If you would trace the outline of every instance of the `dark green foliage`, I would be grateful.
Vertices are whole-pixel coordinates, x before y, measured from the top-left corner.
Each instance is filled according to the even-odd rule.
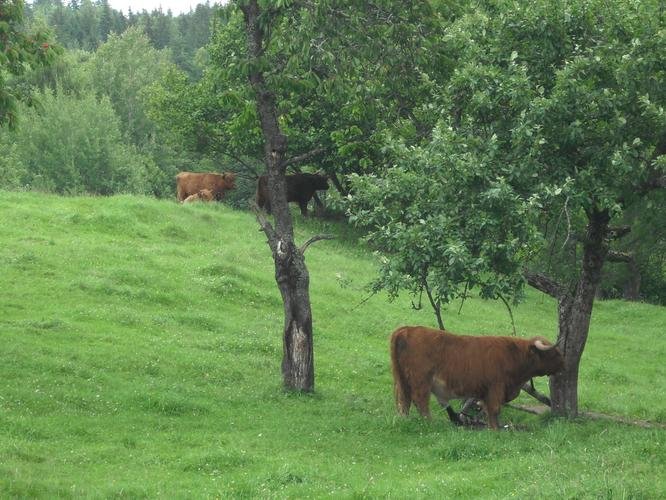
[[[12,75],[16,76],[21,75],[32,67],[49,65],[61,50],[58,46],[54,45],[48,32],[42,29],[33,33],[26,32],[23,22],[24,11],[24,2],[20,0],[11,0],[0,3],[0,125],[7,124],[13,127],[16,123],[16,109],[19,101],[31,102],[31,95],[21,87],[13,86],[7,77]]]

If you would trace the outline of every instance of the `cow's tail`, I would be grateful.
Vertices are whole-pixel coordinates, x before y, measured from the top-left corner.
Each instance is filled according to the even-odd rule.
[[[407,342],[403,335],[405,328],[403,327],[398,329],[392,334],[390,342],[391,364],[394,383],[394,388],[396,408],[399,414],[404,415],[408,415],[411,405],[411,390],[404,371],[400,365],[399,358],[400,353],[407,347]]]

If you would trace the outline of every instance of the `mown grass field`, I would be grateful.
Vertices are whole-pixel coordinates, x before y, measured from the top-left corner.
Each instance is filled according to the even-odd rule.
[[[649,428],[591,419],[564,421],[505,408],[499,418],[511,428],[497,432],[453,428],[432,400],[434,420],[395,417],[387,342],[391,330],[402,324],[434,324],[430,311],[412,311],[407,297],[390,304],[381,295],[364,302],[364,285],[373,277],[374,261],[369,252],[350,237],[316,243],[307,250],[315,333],[316,393],[310,396],[283,393],[280,375],[282,307],[266,242],[251,214],[219,205],[178,206],[175,202],[125,196],[109,198],[63,198],[50,195],[0,192],[0,498],[95,498],[666,498],[666,308],[610,301],[597,303],[581,370],[580,408],[656,424]],[[458,303],[445,316],[452,332],[510,334],[511,326],[503,305],[469,300],[458,315]],[[556,309],[552,300],[529,291],[527,302],[514,311],[519,335],[556,337]],[[340,226],[296,218],[299,242],[319,231],[345,233]],[[522,395],[519,403],[532,404],[534,400]]]

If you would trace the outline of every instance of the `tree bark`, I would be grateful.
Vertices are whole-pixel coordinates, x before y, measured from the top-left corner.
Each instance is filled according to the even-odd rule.
[[[607,210],[591,210],[588,214],[587,232],[583,247],[582,267],[578,281],[572,291],[568,291],[560,295],[558,299],[559,332],[558,341],[564,354],[565,370],[549,379],[553,414],[572,418],[578,415],[578,377],[581,358],[587,340],[593,305],[597,289],[601,279],[603,265],[608,253],[608,245],[607,238],[609,215]]]
[[[275,96],[265,84],[260,62],[267,42],[265,28],[271,21],[260,17],[271,14],[261,10],[256,0],[252,0],[240,7],[244,15],[249,57],[249,80],[254,92],[265,145],[265,161],[267,169],[269,194],[275,227],[258,212],[256,217],[268,239],[275,265],[275,278],[282,297],[284,310],[283,351],[282,370],[285,389],[307,392],[314,391],[314,363],[311,307],[309,296],[309,275],[302,251],[298,249],[294,241],[293,224],[287,201],[285,176],[286,164],[284,160],[287,148],[287,138],[282,134],[279,126]]]

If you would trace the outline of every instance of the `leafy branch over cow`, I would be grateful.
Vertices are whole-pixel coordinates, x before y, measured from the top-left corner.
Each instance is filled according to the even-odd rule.
[[[393,331],[390,342],[390,349],[397,411],[406,416],[413,402],[422,416],[430,418],[429,401],[432,392],[453,421],[458,419],[449,405],[450,399],[480,399],[488,417],[488,427],[498,429],[498,416],[502,405],[516,398],[524,384],[532,377],[556,374],[564,368],[564,359],[558,347],[542,337],[527,339],[504,336],[470,336],[454,335],[446,331],[420,326],[405,326]]]

